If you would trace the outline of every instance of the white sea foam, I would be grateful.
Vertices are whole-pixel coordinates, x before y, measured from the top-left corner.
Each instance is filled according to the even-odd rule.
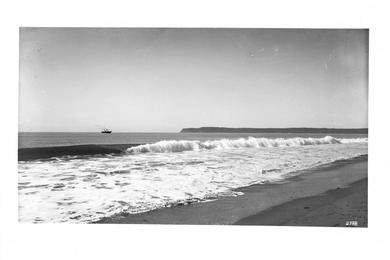
[[[129,153],[118,156],[70,157],[59,157],[54,160],[39,160],[19,162],[19,219],[23,222],[91,222],[123,212],[133,214],[180,203],[206,200],[223,196],[240,195],[234,189],[254,184],[282,181],[299,171],[339,160],[367,154],[367,138],[348,139],[329,137],[321,138],[300,138],[276,139],[258,138],[226,139],[210,141],[165,141],[130,148]]]
[[[285,147],[311,145],[331,144],[350,143],[367,143],[368,139],[366,138],[353,138],[349,139],[343,138],[336,138],[329,136],[321,138],[303,138],[299,137],[293,138],[278,138],[274,139],[266,138],[256,138],[252,137],[236,139],[225,139],[206,141],[170,140],[166,140],[150,144],[146,144],[133,147],[126,149],[130,153],[144,153],[149,152],[162,153],[205,150],[218,149],[249,148],[272,147]]]

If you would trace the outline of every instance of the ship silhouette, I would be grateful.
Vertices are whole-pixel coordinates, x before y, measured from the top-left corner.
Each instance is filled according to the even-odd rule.
[[[106,128],[105,128],[100,132],[106,134],[111,134],[112,132],[112,131]]]

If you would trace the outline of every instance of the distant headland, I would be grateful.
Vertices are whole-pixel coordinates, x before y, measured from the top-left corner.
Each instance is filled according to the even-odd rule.
[[[238,128],[216,127],[201,127],[199,128],[184,128],[179,132],[184,133],[313,133],[336,134],[368,134],[368,128],[305,128],[307,127],[299,128]]]

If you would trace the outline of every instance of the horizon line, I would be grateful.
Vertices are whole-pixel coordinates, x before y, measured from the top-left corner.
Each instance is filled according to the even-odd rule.
[[[369,129],[369,127],[357,127],[353,128],[349,127],[222,127],[208,126],[205,126],[201,127],[186,127],[182,128],[178,131],[115,131],[111,129],[109,129],[116,133],[179,133],[184,129],[197,129],[206,128],[237,129],[339,129],[346,130]],[[18,133],[96,133],[100,133],[100,130],[94,131],[38,131],[34,130],[30,131],[19,131],[18,129]]]

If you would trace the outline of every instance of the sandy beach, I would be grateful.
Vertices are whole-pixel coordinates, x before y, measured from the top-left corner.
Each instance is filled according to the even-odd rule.
[[[330,190],[321,195],[296,199],[274,207],[254,215],[242,219],[235,223],[235,225],[260,225],[283,226],[346,226],[367,227],[367,177],[350,185],[349,187]]]
[[[317,226],[346,226],[348,220],[354,226],[367,227],[367,156],[358,159],[341,161],[337,163],[310,170],[291,178],[286,183],[255,185],[239,189],[244,195],[233,197],[223,197],[217,200],[206,202],[181,205],[150,211],[145,213],[121,215],[102,219],[96,223],[161,224],[215,224],[262,225]]]

